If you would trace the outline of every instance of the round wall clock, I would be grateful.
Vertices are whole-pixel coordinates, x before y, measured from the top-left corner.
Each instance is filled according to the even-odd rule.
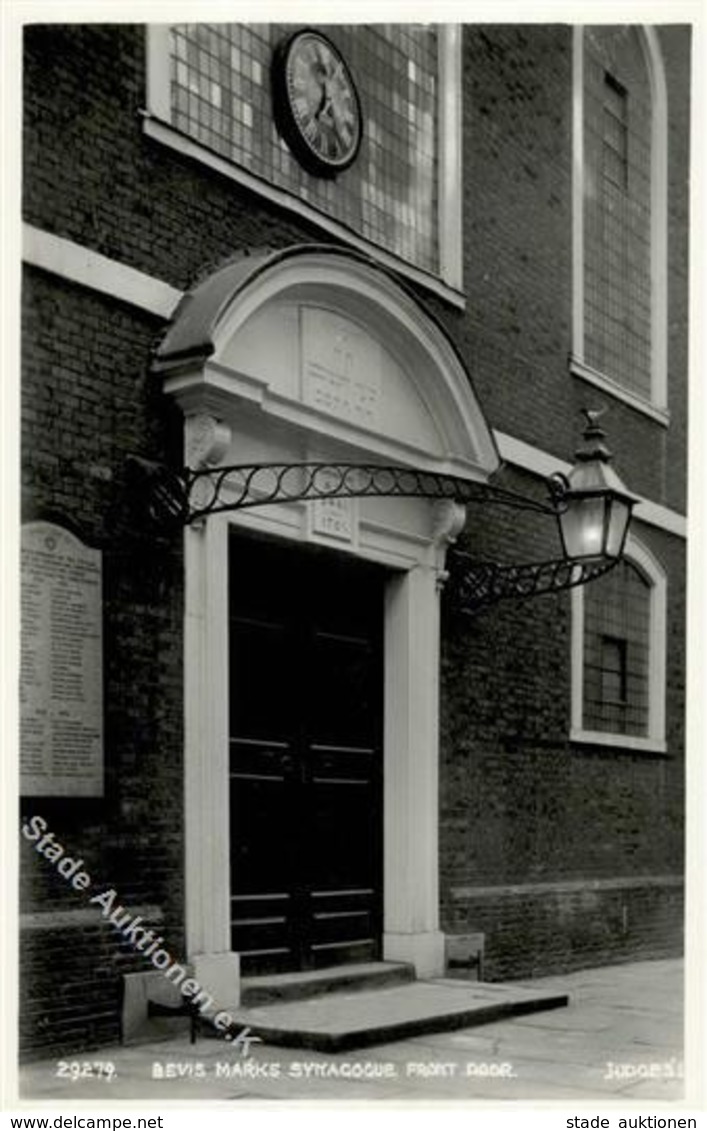
[[[343,57],[334,44],[319,32],[306,29],[297,32],[281,44],[275,52],[272,73],[275,118],[279,131],[300,163],[310,172],[322,177],[333,177],[350,166],[356,158],[362,139],[362,114],[358,94],[350,71]]]

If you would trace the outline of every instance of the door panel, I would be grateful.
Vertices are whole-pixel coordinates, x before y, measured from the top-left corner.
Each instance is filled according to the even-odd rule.
[[[231,725],[230,766],[232,914],[232,947],[241,953],[243,972],[298,969],[380,957],[382,900],[382,670],[383,570],[336,557],[235,538],[231,547],[230,646]]]

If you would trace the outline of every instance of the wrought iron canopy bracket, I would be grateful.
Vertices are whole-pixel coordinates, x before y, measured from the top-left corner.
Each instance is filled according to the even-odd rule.
[[[488,503],[555,516],[558,512],[558,502],[538,500],[489,483],[463,479],[455,476],[392,465],[312,462],[292,463],[264,463],[183,470],[176,474],[163,466],[133,457],[132,461],[141,472],[149,495],[145,500],[151,519],[163,523],[191,524],[215,514],[277,503],[361,497],[421,497],[438,500],[447,499],[461,504]]]
[[[618,562],[616,558],[603,557],[592,560],[575,562],[562,559],[520,564],[503,564],[480,561],[461,551],[451,550],[448,559],[449,580],[448,586],[455,608],[462,613],[473,614],[488,606],[506,599],[524,599],[558,592],[581,586],[607,573]]]
[[[488,504],[536,513],[556,519],[564,511],[567,480],[559,474],[547,482],[549,497],[545,502],[490,483],[463,479],[455,476],[391,465],[313,462],[291,463],[263,463],[183,470],[178,474],[163,466],[133,456],[130,462],[136,479],[136,491],[151,521],[161,526],[190,525],[216,514],[281,503],[359,497],[418,497],[467,504]],[[573,588],[603,575],[615,564],[615,557],[576,561],[564,559],[508,565],[491,562],[481,562],[459,551],[452,551],[449,562],[449,586],[454,603],[461,611],[473,613],[500,600],[526,598]]]

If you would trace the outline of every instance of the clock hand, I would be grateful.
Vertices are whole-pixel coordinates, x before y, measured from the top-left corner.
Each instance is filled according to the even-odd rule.
[[[345,145],[348,140],[346,135],[348,123],[346,119],[342,114],[335,100],[330,100],[330,109],[334,127],[341,143]]]
[[[320,102],[318,108],[314,114],[315,119],[319,120],[323,114],[331,108],[332,101],[327,83],[326,76],[322,81],[322,93]]]
[[[341,133],[341,127],[342,121],[340,113],[337,106],[335,93],[332,93],[332,88],[327,79],[325,79],[323,85],[324,94],[321,103],[315,115],[318,121],[325,117],[328,118],[331,124],[337,133]]]

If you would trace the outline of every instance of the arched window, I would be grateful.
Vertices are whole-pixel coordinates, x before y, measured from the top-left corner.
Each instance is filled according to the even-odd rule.
[[[574,54],[574,312],[572,368],[575,373],[654,416],[667,420],[666,351],[667,95],[657,35],[652,28],[613,26],[576,28]]]
[[[652,750],[665,750],[665,711],[666,583],[665,573],[655,559],[635,538],[630,538],[625,559],[605,576],[573,592],[572,650],[572,738],[577,741]]]

